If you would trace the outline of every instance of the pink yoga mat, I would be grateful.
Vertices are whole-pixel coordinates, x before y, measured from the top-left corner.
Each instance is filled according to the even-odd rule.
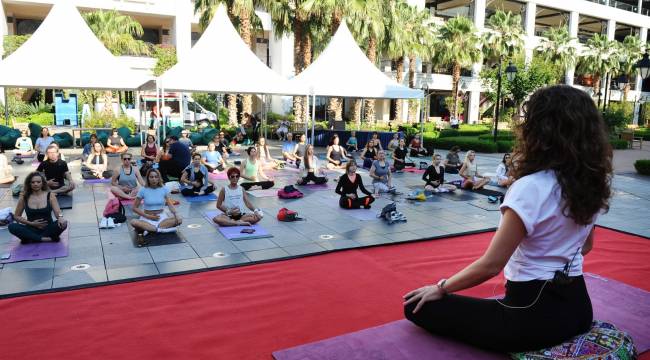
[[[227,174],[226,172],[223,172],[219,173],[209,173],[208,176],[210,180],[226,180],[228,179]]]
[[[273,357],[277,360],[296,360],[300,359],[321,360],[374,359],[409,360],[424,359],[474,359],[485,360],[510,358],[505,354],[498,354],[486,351],[442,337],[432,335],[407,320],[401,320],[324,340],[274,352]],[[594,310],[594,319],[609,322],[632,336],[638,352],[642,353],[650,349],[650,293],[613,280],[604,278],[591,274],[584,274]]]
[[[68,256],[68,247],[69,243],[68,236],[68,230],[66,229],[60,236],[60,242],[49,242],[29,244],[21,244],[19,238],[13,237],[7,248],[1,252],[4,254],[7,253],[11,254],[10,258],[0,262],[5,263],[10,263],[22,261],[37,260],[64,257]]]
[[[426,171],[422,169],[410,168],[404,168],[403,171],[405,172],[418,174],[422,174]]]

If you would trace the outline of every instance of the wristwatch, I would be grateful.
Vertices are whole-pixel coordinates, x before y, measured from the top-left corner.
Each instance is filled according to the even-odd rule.
[[[448,293],[444,287],[446,283],[447,279],[445,278],[444,278],[440,280],[439,281],[436,285],[443,293],[445,295],[449,294]]]

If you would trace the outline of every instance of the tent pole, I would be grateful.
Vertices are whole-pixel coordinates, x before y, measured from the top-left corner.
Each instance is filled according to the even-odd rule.
[[[141,148],[144,142],[143,140],[142,123],[142,104],[140,100],[140,92],[136,90],[134,93],[136,97],[134,100],[134,108],[136,108],[138,112],[138,129],[140,134],[140,138]]]
[[[267,117],[266,100],[266,94],[262,95],[262,111],[264,131],[264,137],[267,138],[268,138],[268,121]]]
[[[313,94],[312,97],[312,124],[311,131],[312,145],[316,144],[315,143],[314,133],[315,121],[315,94]]]
[[[164,83],[161,87],[161,108],[157,109],[159,110],[159,114],[162,114],[162,108],[166,107],[165,106],[164,86]],[[163,130],[163,138],[166,138],[166,122],[167,120],[165,116],[162,117],[163,122],[162,123],[163,127],[162,132]]]
[[[216,94],[216,108],[217,112],[216,114],[217,130],[220,130],[220,100],[221,96],[220,94]]]
[[[163,140],[160,135],[159,130],[159,124],[158,117],[160,106],[160,94],[159,81],[160,80],[156,79],[156,111],[154,112],[152,111],[154,116],[155,116],[153,127],[154,131],[159,142],[159,146],[162,146],[163,142]]]
[[[8,94],[8,87],[4,87],[4,96],[5,120],[5,125],[8,126],[9,124],[9,113]]]
[[[304,127],[304,132],[306,139],[308,135],[308,123],[304,117],[302,116],[301,116],[305,122]],[[309,108],[309,96],[306,96],[305,98],[306,100],[306,104],[304,108],[303,106],[303,112],[307,109]],[[306,142],[309,143],[309,141]]]

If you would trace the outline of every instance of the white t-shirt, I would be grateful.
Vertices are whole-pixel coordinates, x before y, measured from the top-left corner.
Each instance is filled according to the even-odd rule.
[[[590,225],[579,225],[572,219],[562,214],[563,201],[561,197],[561,188],[553,171],[540,171],[521,178],[514,182],[506,193],[504,202],[500,207],[502,214],[507,207],[514,211],[519,216],[525,227],[527,234],[512,255],[505,267],[504,272],[506,279],[513,281],[546,280],[553,279],[555,270],[562,270],[567,263],[575,256],[570,271],[570,276],[578,276],[582,274],[583,258],[580,251],[596,220],[597,214]]]
[[[496,176],[498,180],[506,180],[508,179],[507,172],[505,164],[504,165],[502,161],[497,167],[496,170]]]

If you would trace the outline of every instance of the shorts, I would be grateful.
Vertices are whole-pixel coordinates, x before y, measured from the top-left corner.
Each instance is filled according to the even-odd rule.
[[[150,224],[156,228],[157,229],[159,229],[160,223],[169,218],[168,214],[164,211],[157,215],[159,215],[159,219],[157,220],[152,220],[145,217],[141,216],[139,220],[143,221]]]

